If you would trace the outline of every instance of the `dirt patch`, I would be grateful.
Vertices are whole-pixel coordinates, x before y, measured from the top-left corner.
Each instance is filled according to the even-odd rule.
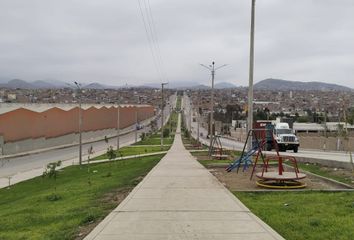
[[[252,170],[253,169],[249,168],[243,172],[241,168],[237,174],[236,170],[230,172],[226,172],[224,167],[212,167],[207,169],[222,183],[231,191],[259,190],[265,189],[257,186],[256,181],[260,179],[254,175],[252,179],[250,179]],[[334,190],[340,188],[344,188],[330,182],[324,181],[322,179],[309,175],[304,179],[300,180],[301,182],[306,183],[307,187],[304,189],[311,190]],[[269,167],[269,171],[277,171],[277,168],[273,167]],[[261,168],[257,168],[257,172],[262,172]],[[294,170],[288,169],[284,169],[287,171],[292,171]]]
[[[213,159],[206,154],[208,153],[199,153],[194,155],[195,158],[203,164],[203,161],[207,169],[222,183],[229,189],[232,191],[242,191],[263,190],[265,189],[257,186],[256,181],[259,180],[255,172],[251,180],[251,178],[252,167],[247,169],[243,172],[242,166],[237,174],[236,170],[229,172],[225,171],[226,167],[234,160],[235,156],[230,156],[226,159],[222,160]],[[304,190],[329,190],[346,189],[346,187],[344,186],[319,177],[308,174],[306,178],[300,181],[304,183],[308,186]],[[343,178],[343,176],[349,179],[350,185],[354,186],[354,177],[353,173],[349,170],[340,168],[332,168],[324,166],[320,166],[316,165],[321,168],[321,171],[328,172],[331,176],[335,175]],[[270,166],[269,171],[277,171],[277,165],[273,165],[275,166]],[[285,166],[285,171],[294,172],[293,168]],[[262,170],[261,165],[257,165],[256,172],[261,172]],[[301,168],[299,172],[302,172]],[[345,181],[346,183],[349,181]]]

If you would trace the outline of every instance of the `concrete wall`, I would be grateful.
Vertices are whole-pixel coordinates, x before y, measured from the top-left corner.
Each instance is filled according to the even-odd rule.
[[[5,155],[31,151],[39,149],[71,144],[78,142],[78,117],[79,109],[75,108],[67,111],[55,107],[43,112],[36,112],[22,108],[9,112],[0,115],[0,155]],[[117,108],[113,107],[107,108],[105,107],[99,108],[92,107],[82,111],[82,117],[83,121],[82,132],[83,141],[90,141],[102,139],[106,136],[108,137],[116,135],[117,117]],[[151,119],[154,115],[154,108],[151,106],[137,106],[121,107],[120,112],[120,128],[123,129],[132,126],[133,129],[137,115],[139,123]]]
[[[51,138],[79,132],[79,108],[74,108],[67,111],[55,107],[43,112],[37,112],[22,108],[17,109],[0,115],[0,136],[3,136],[4,143],[13,142],[29,139],[46,138]],[[82,111],[82,131],[86,132],[104,129],[115,128],[117,125],[117,108],[113,107],[108,108],[104,107],[98,108],[92,107]],[[120,112],[120,128],[125,128],[135,123],[136,111],[138,114],[138,121],[150,118],[154,115],[154,107],[145,105],[143,106],[133,106],[121,107]]]
[[[323,136],[316,136],[318,137],[312,136],[301,136],[300,138],[299,136],[300,143],[300,147],[306,149],[317,149],[321,150],[340,151],[349,151],[349,150],[353,151],[354,149],[354,138],[350,137],[346,139],[345,138],[329,137],[327,138]]]
[[[240,128],[236,128],[236,130],[235,130],[231,128],[230,130],[230,134],[232,138],[236,139],[238,141],[243,142],[245,141],[247,136],[246,129]]]
[[[73,144],[77,144],[79,141],[79,133],[72,133],[65,135],[61,136],[52,138],[47,138],[41,137],[43,138],[30,139],[22,140],[14,142],[9,142],[2,145],[3,149],[2,150],[3,155],[7,155],[25,152],[33,151],[33,150],[49,148]],[[108,137],[116,136],[116,129],[112,128],[113,129],[107,129],[94,131],[84,132],[82,134],[82,138],[83,142],[102,140],[107,136]]]

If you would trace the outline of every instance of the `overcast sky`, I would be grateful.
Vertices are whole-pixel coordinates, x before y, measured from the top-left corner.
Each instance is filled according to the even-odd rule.
[[[137,0],[2,0],[0,4],[0,79],[20,78],[25,80],[54,79],[65,81],[96,82],[114,85],[160,82],[161,78],[154,64]],[[256,7],[255,68],[255,82],[269,77],[303,81],[321,81],[354,87],[354,0],[257,0]],[[251,0],[150,0],[163,67],[163,71],[170,82],[183,81],[191,81],[207,84],[211,81],[208,71],[199,66],[199,63],[209,64],[214,60],[217,65],[230,64],[226,68],[220,69],[216,76],[216,82],[226,81],[239,85],[248,85],[250,9]],[[144,1],[140,0],[144,11]]]

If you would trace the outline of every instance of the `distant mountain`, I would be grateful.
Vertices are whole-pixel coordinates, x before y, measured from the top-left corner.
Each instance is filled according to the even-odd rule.
[[[219,82],[221,83],[217,83],[213,86],[217,89],[222,89],[231,88],[235,88],[236,86],[234,84],[226,82]]]
[[[180,89],[208,89],[211,87],[209,86],[192,81],[180,81],[178,82],[172,82],[167,85],[167,88]],[[236,86],[230,83],[226,82],[219,82],[221,83],[217,83],[213,86],[217,89],[231,88],[235,88]],[[148,84],[145,84],[139,87],[161,88],[161,84],[159,83],[152,83]]]
[[[269,78],[271,79],[266,79],[259,82],[254,85],[254,89],[263,90],[274,90],[278,91],[285,90],[296,90],[311,91],[315,90],[326,91],[352,91],[352,89],[351,88],[335,84],[331,84],[322,82],[310,82],[292,81],[279,79],[275,79]]]
[[[202,84],[198,84],[200,85],[195,85],[191,87],[181,88],[179,89],[191,89],[195,90],[198,89],[202,90],[206,90],[211,88],[212,87],[208,86]]]
[[[31,89],[35,88],[32,84],[20,79],[14,79],[9,81],[6,83],[0,85],[7,88],[15,89],[17,88],[24,89]]]
[[[47,89],[53,89],[58,87],[53,84],[49,82],[42,80],[38,80],[33,82],[30,84],[34,87],[32,88]]]
[[[19,79],[14,79],[7,82],[3,81],[3,83],[0,83],[0,88],[4,88],[15,89],[17,88],[22,89],[54,89],[70,87],[75,88],[74,84],[70,84],[62,81],[54,80],[39,80],[31,82],[29,82]],[[84,84],[83,88],[92,89],[99,89],[116,88],[116,87],[104,85],[99,83],[92,83],[90,84]]]
[[[98,83],[89,83],[91,84],[84,85],[83,88],[90,89],[105,89],[109,88],[108,86]]]

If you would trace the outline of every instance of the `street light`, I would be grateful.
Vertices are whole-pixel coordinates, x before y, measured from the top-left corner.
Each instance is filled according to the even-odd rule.
[[[82,163],[82,116],[81,99],[82,91],[81,84],[75,81],[74,84],[76,85],[78,94],[80,93],[80,96],[78,96],[79,101],[79,164],[81,167]]]
[[[163,138],[164,122],[164,85],[166,85],[169,83],[161,83],[161,95],[162,99],[161,106],[161,151],[163,148]]]
[[[225,64],[215,68],[215,62],[212,62],[212,65],[207,66],[203,64],[199,64],[202,66],[206,68],[210,71],[211,71],[212,79],[211,99],[210,112],[211,110],[210,119],[210,144],[209,148],[211,149],[212,145],[213,135],[213,124],[214,118],[213,120],[214,102],[214,85],[215,71],[223,67],[227,66],[227,64]]]

